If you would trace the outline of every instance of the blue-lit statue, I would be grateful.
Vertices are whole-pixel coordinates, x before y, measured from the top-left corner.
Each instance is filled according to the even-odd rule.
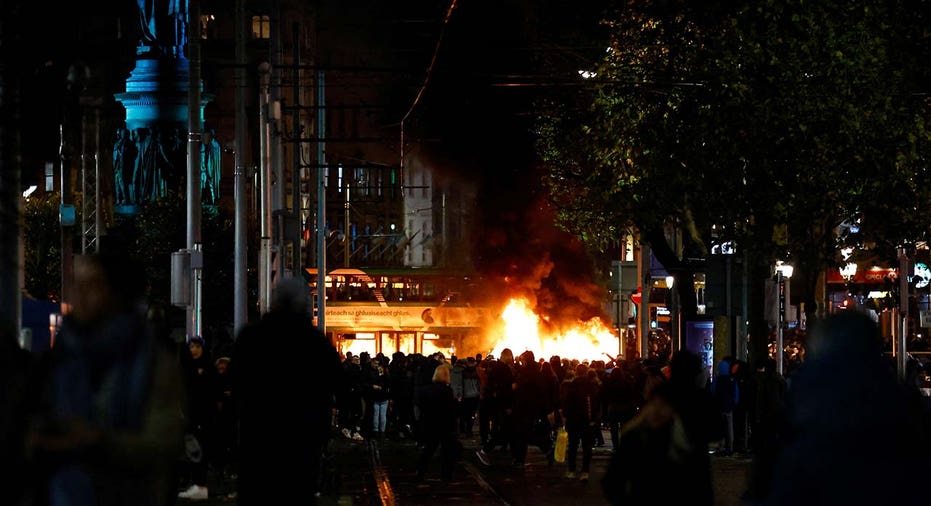
[[[113,150],[114,187],[115,197],[115,203],[118,205],[128,205],[135,202],[135,194],[133,181],[133,172],[135,168],[136,152],[134,143],[130,138],[130,132],[125,128],[121,128],[117,131],[117,135]]]
[[[187,173],[188,106],[190,94],[190,63],[185,53],[188,42],[189,0],[137,0],[141,32],[135,66],[126,80],[125,92],[115,94],[114,98],[126,108],[125,127],[118,133],[113,145],[114,193],[114,212],[125,215],[134,215],[146,204],[165,197],[168,193],[183,192]],[[214,203],[219,195],[220,144],[207,135],[202,150],[200,183],[204,189],[204,203]],[[199,115],[202,125],[205,104],[213,98],[211,94],[202,92]]]
[[[201,180],[202,202],[211,205],[215,205],[219,198],[219,189],[221,170],[221,161],[222,149],[220,144],[217,140],[215,130],[210,129],[204,132],[203,138],[201,164]]]
[[[139,52],[144,53],[154,49],[166,55],[181,56],[186,43],[188,10],[188,0],[136,0],[139,8],[142,33]]]
[[[158,128],[141,128],[134,131],[134,137],[138,151],[134,173],[134,181],[136,197],[136,203],[154,201],[167,195],[168,185],[167,181],[177,169],[176,164],[166,152],[164,144],[169,143],[171,139],[165,139]]]

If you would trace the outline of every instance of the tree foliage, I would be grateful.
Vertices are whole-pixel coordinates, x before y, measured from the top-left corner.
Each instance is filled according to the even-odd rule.
[[[171,283],[171,254],[186,247],[187,228],[185,200],[178,194],[171,193],[166,197],[149,203],[140,210],[139,214],[127,221],[124,226],[130,253],[140,260],[145,269],[144,274],[148,284],[148,297],[150,301],[166,304],[170,303]],[[223,326],[231,322],[232,295],[229,289],[232,285],[233,259],[231,254],[233,245],[232,222],[215,207],[203,207],[201,223],[201,232],[204,256],[203,285],[203,319],[206,327]]]
[[[25,200],[23,207],[23,272],[26,293],[37,299],[44,300],[59,301],[61,297],[61,229],[59,219],[59,196],[56,192],[31,196]]]
[[[854,216],[863,218],[862,235],[853,239],[880,250],[928,235],[922,220],[931,201],[926,185],[929,135],[926,58],[929,44],[927,2],[831,1],[824,2],[770,1],[746,3],[639,0],[624,2],[605,21],[612,31],[589,91],[576,95],[572,102],[553,97],[539,120],[540,152],[548,168],[548,183],[563,225],[592,241],[606,241],[628,225],[650,232],[669,222],[682,227],[694,251],[705,254],[713,241],[736,240],[761,267],[777,259],[795,260],[809,277],[835,262],[837,225]],[[662,236],[653,232],[651,245],[658,246]]]
[[[140,268],[138,279],[127,281],[145,283],[148,303],[169,306],[171,289],[171,253],[186,247],[186,210],[184,198],[171,192],[167,197],[147,204],[135,216],[118,216],[115,223],[106,230],[101,242],[101,248],[116,248],[127,253]],[[26,291],[33,297],[59,301],[61,290],[61,228],[59,223],[58,194],[50,193],[45,195],[31,197],[26,201],[23,212],[24,247],[24,270]],[[202,221],[202,233],[204,257],[203,285],[204,289],[203,308],[205,327],[223,327],[231,322],[232,295],[228,287],[232,285],[232,222],[213,207],[204,207]],[[78,227],[72,227],[75,234],[76,255],[80,253]]]

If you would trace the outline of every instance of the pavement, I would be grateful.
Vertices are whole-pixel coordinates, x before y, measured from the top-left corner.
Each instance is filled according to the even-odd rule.
[[[439,476],[438,451],[424,481],[417,481],[415,472],[417,449],[412,440],[387,440],[380,444],[353,441],[336,434],[330,444],[334,471],[326,481],[325,488],[318,502],[321,506],[372,506],[466,504],[555,506],[608,504],[601,491],[601,482],[612,453],[609,435],[605,430],[606,445],[594,448],[589,482],[565,478],[566,464],[547,465],[545,455],[533,446],[529,449],[525,467],[513,467],[508,451],[497,450],[489,454],[490,466],[483,465],[473,453],[481,447],[478,437],[463,437],[464,450],[451,482],[443,483]],[[744,506],[740,499],[746,487],[752,462],[749,457],[736,454],[732,456],[712,456],[712,472],[716,506]],[[210,499],[193,504],[234,506],[237,501],[228,494],[235,492],[234,482],[211,472],[209,481]],[[192,501],[180,500],[178,504],[185,505]],[[302,504],[299,498],[294,504]]]

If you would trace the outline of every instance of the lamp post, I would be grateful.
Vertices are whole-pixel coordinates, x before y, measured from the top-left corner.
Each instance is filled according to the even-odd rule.
[[[675,282],[675,277],[668,274],[665,278],[666,285],[669,290],[670,294],[670,351],[674,352],[681,348],[679,345],[680,341],[680,331],[678,294]]]
[[[783,351],[784,345],[784,336],[786,301],[786,280],[791,278],[794,268],[790,265],[778,262],[775,269],[778,295],[777,332],[776,353],[776,360],[777,370],[780,375],[784,374],[784,355]]]
[[[908,312],[909,308],[909,286],[908,282],[909,274],[909,261],[908,252],[905,247],[900,247],[897,251],[899,266],[898,278],[899,282],[899,309],[900,315],[899,328],[897,333],[896,352],[897,372],[900,379],[902,380],[906,379],[907,361]]]

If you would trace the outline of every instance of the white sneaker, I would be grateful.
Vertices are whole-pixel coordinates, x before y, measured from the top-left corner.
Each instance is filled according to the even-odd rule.
[[[348,428],[344,428],[341,430],[341,434],[348,439],[350,439],[352,438],[352,434],[350,432]]]
[[[192,485],[188,489],[178,494],[178,498],[182,499],[186,499],[194,501],[200,501],[208,499],[208,488],[196,485]]]
[[[356,441],[363,441],[364,439],[362,435],[358,432],[356,432],[352,435],[352,439]]]

